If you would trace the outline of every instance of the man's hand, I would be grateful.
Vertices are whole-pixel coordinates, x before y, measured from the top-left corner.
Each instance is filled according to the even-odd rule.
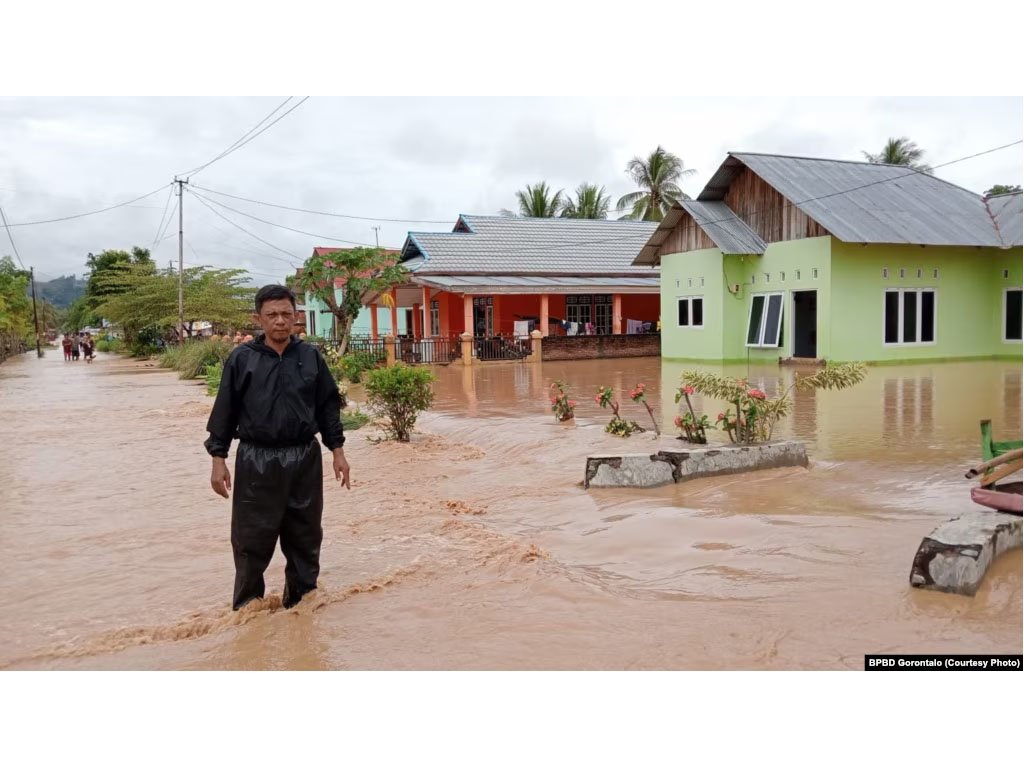
[[[221,457],[213,457],[212,464],[211,485],[215,493],[225,498],[229,498],[229,492],[231,488],[231,478],[225,459]]]
[[[342,448],[333,449],[333,467],[336,479],[341,480],[344,487],[351,489],[350,480],[350,467],[346,459]]]

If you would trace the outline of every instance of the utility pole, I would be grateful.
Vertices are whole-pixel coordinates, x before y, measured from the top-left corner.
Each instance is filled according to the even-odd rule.
[[[37,358],[41,358],[43,356],[41,351],[39,333],[39,329],[34,278],[34,267],[30,267],[30,276],[32,297],[35,335]]]
[[[376,246],[379,250],[379,231],[381,227],[379,225],[375,226],[372,226],[372,228],[375,232]]]
[[[188,181],[175,178],[175,182],[178,186],[178,190],[179,202],[178,206],[179,212],[179,269],[178,292],[178,334],[179,344],[184,344],[184,320],[183,297],[183,186]]]

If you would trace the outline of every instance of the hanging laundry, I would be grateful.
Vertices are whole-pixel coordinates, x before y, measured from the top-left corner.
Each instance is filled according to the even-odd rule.
[[[640,321],[629,319],[627,319],[627,334],[638,334],[642,332],[642,327],[643,323]]]
[[[532,323],[529,321],[514,321],[514,337],[521,338],[529,336]]]

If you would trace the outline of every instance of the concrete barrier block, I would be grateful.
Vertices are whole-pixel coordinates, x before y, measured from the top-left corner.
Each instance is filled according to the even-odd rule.
[[[915,587],[971,596],[975,594],[993,561],[1002,553],[1022,546],[1022,518],[1015,515],[978,509],[971,511],[939,526],[921,542],[912,564],[910,583]]]

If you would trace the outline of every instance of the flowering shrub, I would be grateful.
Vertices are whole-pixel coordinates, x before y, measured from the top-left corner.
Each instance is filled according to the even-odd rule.
[[[630,391],[630,396],[633,402],[643,404],[647,411],[652,421],[656,437],[660,436],[660,430],[652,410],[645,397],[645,385],[639,382],[636,387]]]
[[[675,397],[676,403],[685,398],[688,411],[682,416],[676,416],[675,425],[681,432],[680,438],[692,443],[707,444],[706,429],[711,426],[707,416],[701,416],[698,420],[689,397],[695,393],[693,386],[685,385],[677,393]]]
[[[731,409],[719,414],[715,425],[726,432],[732,442],[749,444],[754,442],[771,440],[775,426],[779,420],[790,412],[792,405],[791,394],[795,388],[837,390],[848,388],[862,381],[867,373],[863,363],[846,363],[837,365],[830,365],[811,376],[794,375],[794,383],[777,397],[769,398],[763,390],[751,387],[746,379],[725,377],[696,371],[686,371],[681,375],[682,388],[680,397],[685,395],[689,404],[688,394],[697,392],[705,396],[727,401],[735,406],[735,415]]]
[[[613,390],[609,387],[601,387],[595,396],[595,401],[603,408],[610,407],[613,412],[612,418],[606,426],[605,431],[611,434],[623,437],[628,437],[634,433],[645,431],[634,421],[628,421],[622,418],[619,411],[619,403],[614,398]],[[633,389],[630,394],[632,399],[636,400],[637,390]],[[641,389],[639,395],[643,394]]]
[[[551,396],[551,408],[559,422],[565,422],[573,419],[576,402],[569,399],[566,389],[566,385],[564,381],[557,380],[551,384],[550,389],[557,389],[557,395]]]

